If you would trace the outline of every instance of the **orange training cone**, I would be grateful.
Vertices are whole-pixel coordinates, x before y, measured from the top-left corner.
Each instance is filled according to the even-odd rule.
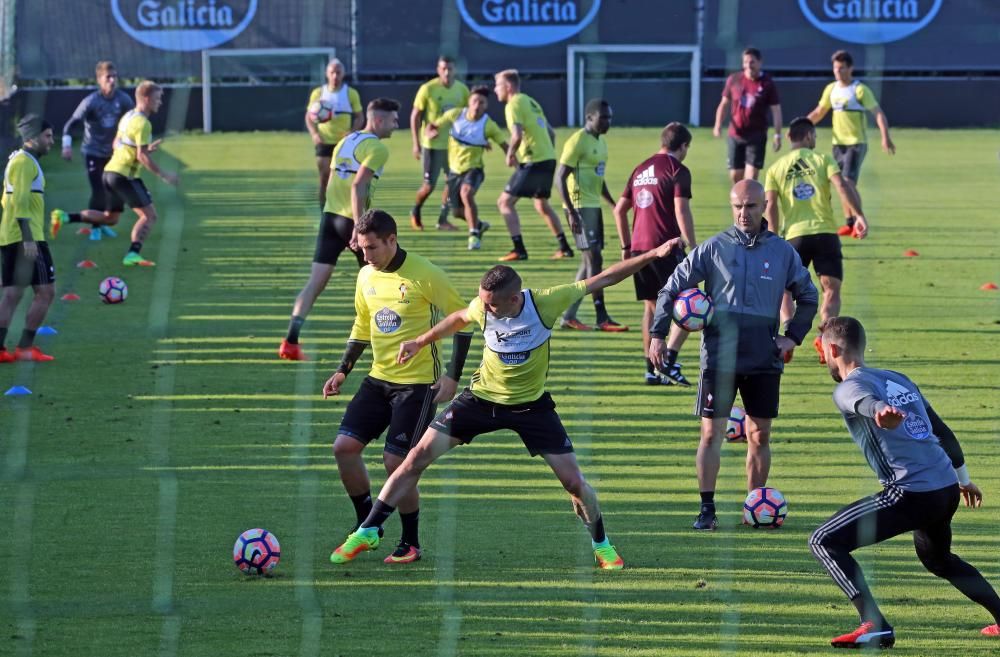
[[[920,256],[918,252],[912,249],[907,249],[909,250],[904,251],[903,255],[906,257],[915,257]]]
[[[96,268],[97,264],[91,260],[84,260],[77,263],[77,268]]]
[[[989,291],[996,290],[1000,289],[997,284],[991,282],[987,282],[982,285],[979,289],[985,291]]]
[[[80,300],[80,296],[76,294],[71,292],[72,293],[67,293],[62,296],[60,300],[67,301],[76,301]]]
[[[85,226],[78,229],[77,232],[78,235],[90,235],[91,231],[91,228]]]

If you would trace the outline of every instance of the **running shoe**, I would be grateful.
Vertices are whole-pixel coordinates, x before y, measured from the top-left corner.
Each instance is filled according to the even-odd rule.
[[[331,563],[338,564],[344,564],[349,562],[358,556],[361,552],[377,549],[380,543],[380,538],[374,528],[363,528],[351,533],[343,543],[331,553],[330,558]]]
[[[103,234],[99,226],[94,226],[90,229],[89,236],[89,241],[101,241]]]
[[[405,564],[414,562],[420,560],[422,555],[421,549],[402,541],[400,542],[394,551],[384,559],[384,563],[389,564]]]
[[[985,636],[1000,636],[1000,625],[994,624],[989,626],[985,627],[981,630],[981,634]]]
[[[826,360],[823,351],[822,340],[821,336],[817,336],[814,341],[813,345],[817,352],[819,357],[819,364],[826,364]]]
[[[129,251],[123,259],[122,264],[125,266],[131,266],[154,267],[156,262],[144,259],[140,254],[135,252]],[[91,235],[92,240],[94,234],[100,235],[102,233],[98,230],[92,230]]]
[[[891,627],[877,630],[872,622],[866,620],[854,631],[831,639],[831,645],[836,648],[848,648],[852,649],[865,648],[889,648],[893,646],[895,641],[894,632]]]
[[[700,512],[697,519],[693,525],[693,529],[704,531],[714,531],[717,527],[717,517],[714,512],[703,508]]]
[[[50,215],[50,235],[53,240],[56,239],[61,228],[64,223],[68,223],[69,218],[66,212],[60,209],[53,209]]]
[[[561,329],[567,329],[583,331],[589,331],[593,330],[591,326],[585,324],[575,318],[561,320],[560,325]]]
[[[296,361],[304,361],[308,360],[307,356],[303,352],[300,344],[296,343],[290,343],[285,339],[283,339],[279,348],[278,354],[281,359]]]
[[[673,385],[672,381],[664,375],[647,372],[645,374],[645,383],[648,385]]]
[[[560,249],[554,252],[550,259],[555,260],[570,258],[574,258],[574,251],[570,248],[565,249]]]
[[[594,549],[595,560],[598,568],[606,570],[618,570],[623,569],[624,563],[614,546],[610,545],[599,547]]]
[[[15,361],[22,361],[45,362],[54,360],[54,357],[43,353],[37,346],[34,346],[26,348],[16,347],[13,357]]]
[[[5,348],[0,348],[0,364],[5,363],[11,363],[15,362],[15,358],[13,354]]]
[[[109,226],[103,225],[102,226],[96,227],[103,236],[110,238],[116,238],[118,233]]]
[[[681,373],[681,366],[679,363],[675,363],[666,371],[662,372],[663,376],[669,379],[672,383],[690,388],[691,384],[690,381]]]
[[[490,229],[491,225],[490,223],[486,221],[480,220],[478,223],[478,229],[481,236]]]
[[[459,229],[455,225],[446,220],[437,224],[437,230],[447,232],[457,231]]]
[[[503,262],[509,262],[523,260],[528,260],[528,255],[526,251],[519,251],[515,249],[503,256],[498,259],[498,261]]]
[[[420,231],[424,230],[421,217],[418,213],[411,213],[410,218],[411,227],[415,230]]]
[[[628,326],[619,323],[610,318],[598,323],[597,330],[605,332],[611,332],[615,333],[620,332],[626,332],[629,330]]]
[[[481,249],[481,237],[474,235],[469,235],[468,240],[468,250],[477,250]]]

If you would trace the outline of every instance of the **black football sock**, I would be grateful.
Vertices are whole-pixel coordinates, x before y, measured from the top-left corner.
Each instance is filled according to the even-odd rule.
[[[570,246],[567,241],[566,237],[564,233],[560,232],[556,237],[559,244],[560,250],[565,251],[569,251],[571,250]]]
[[[411,215],[415,217],[419,221],[421,218],[421,213],[422,205],[414,205],[411,211]]]
[[[82,217],[80,213],[68,213],[67,218],[68,216],[68,223],[77,223],[83,221]]]
[[[665,364],[665,369],[668,370],[676,364],[676,360],[679,352],[677,350],[668,348],[666,351],[667,358]]]
[[[597,324],[610,320],[610,318],[605,307],[603,298],[598,298],[594,297],[593,301],[596,317]]]
[[[130,245],[129,252],[136,253],[138,254],[141,251],[143,244],[142,242],[133,241]]]
[[[8,331],[8,327],[2,327],[0,330],[0,348],[3,348],[5,343]]]
[[[293,315],[290,320],[288,331],[286,337],[286,341],[290,344],[297,344],[300,331],[306,319],[306,318],[294,315]],[[366,516],[361,516],[359,517],[363,518]],[[369,498],[370,496],[370,490],[369,492]]]
[[[702,513],[710,513],[714,514],[715,512],[714,491],[700,491],[701,501],[701,509]]]
[[[654,366],[652,362],[649,358],[645,358],[647,373],[650,374],[654,374],[655,372]]]
[[[600,515],[595,521],[586,525],[592,537],[592,540],[596,543],[602,543],[607,539],[603,522],[603,515]]]
[[[450,206],[446,204],[442,204],[440,208],[438,220],[438,224],[444,224],[448,222],[448,214]]]
[[[519,253],[527,253],[524,245],[523,240],[521,235],[511,236],[514,246],[514,250]]]
[[[370,490],[359,495],[351,496],[350,497],[355,509],[357,523],[355,528],[361,524],[367,517],[370,513],[373,505]]]
[[[379,499],[375,499],[372,509],[367,518],[361,523],[360,528],[366,528],[381,527],[396,508],[388,505]]]
[[[17,346],[18,348],[25,349],[30,348],[33,344],[34,339],[36,334],[36,330],[31,330],[24,328],[22,334]]]
[[[400,518],[402,526],[402,532],[401,541],[416,548],[420,547],[418,535],[419,510],[409,513],[400,513]]]

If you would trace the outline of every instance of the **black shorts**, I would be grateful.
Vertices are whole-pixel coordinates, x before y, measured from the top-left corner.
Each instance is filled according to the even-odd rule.
[[[332,158],[333,153],[336,146],[336,143],[333,144],[322,143],[316,144],[314,149],[316,157],[328,158]]]
[[[449,173],[447,177],[447,185],[450,203],[453,209],[463,209],[463,204],[460,193],[462,185],[469,185],[474,192],[478,191],[485,178],[484,170],[481,168],[474,168],[462,173]]]
[[[465,390],[431,421],[430,427],[468,444],[478,435],[504,429],[516,432],[532,456],[543,454],[563,454],[573,452],[573,446],[555,408],[555,403],[547,392],[533,402],[515,405],[497,404],[474,396],[469,389]]]
[[[328,265],[335,266],[341,253],[349,247],[354,225],[353,220],[337,214],[324,212],[320,222],[313,262]],[[365,264],[363,253],[359,251],[353,252],[361,268]]]
[[[747,416],[765,419],[772,419],[778,416],[781,374],[777,372],[744,375],[730,372],[720,372],[709,370],[702,370],[699,382],[695,414],[705,418],[728,418],[735,400],[737,390],[740,394]]]
[[[555,159],[540,162],[520,164],[507,183],[503,191],[519,198],[531,198],[548,199],[551,195],[551,191],[555,170]]]
[[[395,384],[366,376],[354,397],[348,405],[339,428],[338,433],[355,439],[367,445],[378,438],[388,428],[383,451],[404,457],[422,436],[437,408],[432,401],[437,391],[431,389],[431,384]]]
[[[577,248],[584,250],[592,249],[597,250],[602,250],[605,244],[602,208],[577,208],[582,220],[582,229],[580,233],[572,232]],[[567,221],[567,228],[571,229],[568,210],[565,210]]]
[[[636,299],[640,301],[655,301],[661,288],[665,285],[666,281],[686,256],[684,249],[677,249],[664,258],[655,259],[633,275]],[[629,254],[633,257],[645,253],[641,251],[633,251]]]
[[[104,211],[119,213],[123,211],[126,203],[131,208],[141,208],[149,206],[153,203],[151,196],[143,181],[139,178],[129,178],[118,173],[105,171],[102,178],[106,196]]]
[[[859,180],[861,167],[867,152],[868,144],[866,143],[851,145],[833,145],[833,156],[839,167],[843,177],[850,179],[856,183]]]
[[[104,212],[107,204],[106,200],[107,196],[104,186],[103,179],[104,168],[111,159],[108,157],[101,157],[90,155],[84,155],[88,181],[91,188],[91,193],[88,205],[88,209]]]
[[[762,135],[748,140],[737,137],[729,136],[727,140],[728,150],[728,166],[729,170],[744,169],[747,164],[757,169],[763,169],[767,142],[767,132]]]
[[[843,281],[843,260],[840,237],[832,232],[823,234],[803,236],[787,240],[795,249],[799,253],[803,266],[807,268],[812,264],[817,275],[833,277]]]
[[[4,287],[20,287],[47,285],[55,283],[55,274],[52,256],[45,241],[36,242],[38,249],[38,254],[33,260],[24,256],[23,243],[19,242],[0,247],[0,284]]]
[[[445,149],[439,149],[421,148],[422,154],[423,178],[424,182],[434,188],[442,171],[448,172],[448,151]]]

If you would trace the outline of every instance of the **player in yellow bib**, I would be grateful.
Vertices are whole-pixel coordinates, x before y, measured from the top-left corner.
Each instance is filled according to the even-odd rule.
[[[365,122],[359,92],[345,82],[345,67],[339,59],[333,58],[327,65],[325,73],[327,81],[325,85],[313,89],[310,94],[305,113],[305,125],[314,144],[317,168],[319,175],[319,203],[321,208],[325,206],[327,189],[331,167],[331,160],[335,146],[349,133],[361,129]],[[310,109],[316,102],[322,102],[330,108],[332,116],[328,121],[321,123],[317,122]]]
[[[862,212],[860,199],[853,188],[846,183],[835,161],[828,155],[815,152],[816,138],[815,127],[808,118],[798,117],[789,124],[788,137],[792,150],[772,165],[765,175],[766,217],[770,230],[787,240],[796,249],[806,269],[811,263],[820,281],[823,293],[820,309],[822,322],[839,315],[841,304],[841,288],[844,275],[841,247],[831,203],[831,187],[837,188],[843,209],[856,219],[854,231],[860,239],[868,235],[868,223]],[[781,308],[781,322],[786,322],[794,315],[794,304],[790,294],[786,292]],[[821,338],[817,335],[813,345],[824,363]]]
[[[676,238],[654,250],[616,264],[587,280],[543,290],[522,288],[521,278],[509,266],[497,265],[482,278],[478,296],[465,309],[453,313],[428,332],[400,345],[398,361],[404,364],[419,356],[422,349],[474,323],[482,331],[485,347],[481,365],[472,378],[472,384],[432,421],[429,428],[382,488],[369,516],[330,557],[334,563],[345,563],[379,544],[378,530],[399,503],[411,494],[425,468],[453,448],[470,442],[478,435],[508,428],[518,434],[531,455],[541,455],[571,497],[576,512],[590,533],[597,566],[603,569],[622,569],[623,561],[607,537],[596,493],[585,479],[576,460],[571,441],[555,409],[553,398],[544,390],[550,363],[550,339],[553,325],[569,305],[588,295],[620,282],[655,259],[665,257],[681,243]]]
[[[555,133],[537,101],[520,91],[520,76],[516,69],[508,69],[495,74],[495,92],[500,101],[506,103],[505,116],[511,139],[506,154],[506,165],[515,169],[497,203],[513,242],[513,250],[499,260],[504,261],[526,260],[528,255],[521,233],[520,221],[515,205],[519,198],[532,198],[536,210],[543,218],[558,241],[559,247],[552,259],[572,257],[573,252],[560,225],[559,220],[549,202],[555,169]]]
[[[489,88],[484,86],[477,86],[472,90],[466,107],[455,108],[444,113],[434,122],[427,125],[425,131],[430,135],[448,134],[448,157],[449,171],[447,186],[451,206],[456,217],[464,217],[469,228],[468,250],[477,250],[481,248],[481,236],[490,226],[489,222],[480,221],[475,196],[485,179],[483,153],[491,141],[499,145],[501,149],[507,150],[506,132],[487,115]]]
[[[585,126],[570,137],[564,145],[559,161],[556,177],[569,227],[581,252],[581,264],[576,275],[577,282],[599,274],[603,267],[604,228],[601,204],[602,199],[612,207],[616,204],[608,189],[604,178],[608,156],[607,142],[602,138],[609,130],[612,118],[612,110],[608,102],[602,99],[595,99],[588,102],[585,108]],[[628,331],[628,327],[614,321],[605,309],[603,292],[592,294],[598,330],[612,332]],[[580,303],[576,302],[567,309],[560,322],[562,329],[591,330],[590,326],[584,324],[576,318]]]
[[[398,125],[399,102],[391,99],[378,98],[368,103],[366,124],[364,130],[349,134],[339,142],[333,153],[333,171],[328,184],[325,206],[321,220],[309,279],[295,301],[288,331],[279,348],[279,358],[290,360],[307,360],[298,341],[301,329],[316,300],[326,287],[341,253],[346,249],[354,251],[359,267],[364,265],[363,255],[358,248],[354,230],[355,222],[372,204],[376,183],[381,176],[389,155],[388,148],[380,141],[389,138]]]
[[[52,125],[29,113],[18,122],[17,128],[22,141],[22,148],[11,153],[4,171],[0,221],[0,284],[2,291],[0,298],[0,363],[10,363],[16,360],[41,362],[54,360],[52,356],[45,354],[33,344],[36,331],[41,325],[54,298],[55,271],[44,233],[44,206],[45,178],[38,159],[48,153],[54,142]],[[7,333],[15,311],[29,285],[33,288],[34,297],[26,315],[21,337],[13,353],[7,351],[5,345]],[[61,226],[56,221],[51,227],[53,239]]]
[[[832,127],[833,156],[846,183],[857,193],[857,186],[860,176],[860,170],[867,151],[866,112],[872,113],[880,132],[882,150],[891,155],[895,155],[895,146],[890,137],[888,120],[871,89],[863,83],[853,78],[853,59],[850,53],[840,49],[831,56],[835,81],[826,86],[817,106],[807,117],[814,125],[818,125],[829,111],[833,110]],[[845,223],[838,231],[839,236],[855,235],[855,217],[847,215]]]
[[[358,274],[355,296],[356,316],[342,361],[324,387],[324,397],[339,394],[347,377],[368,344],[373,350],[373,366],[345,411],[333,449],[344,488],[353,502],[358,526],[372,510],[370,483],[362,454],[364,447],[386,431],[383,462],[388,475],[395,471],[435,414],[436,404],[454,397],[471,341],[471,332],[455,334],[448,372],[442,372],[439,350],[430,349],[404,364],[396,363],[400,345],[424,333],[445,315],[466,306],[444,271],[422,256],[404,250],[398,245],[395,219],[382,210],[369,210],[357,223],[358,241],[368,264]],[[419,493],[415,487],[399,504],[403,533],[398,547],[384,562],[391,564],[408,563],[420,559],[421,549],[418,534]]]
[[[154,82],[146,80],[137,87],[135,93],[136,108],[124,114],[119,122],[112,157],[105,167],[102,178],[105,190],[106,205],[104,211],[88,209],[79,213],[82,220],[97,226],[116,225],[127,203],[139,217],[132,229],[130,246],[122,261],[124,266],[155,266],[154,262],[142,257],[141,250],[158,218],[157,212],[150,193],[140,176],[143,167],[169,185],[176,186],[179,181],[179,175],[162,170],[151,157],[163,140],[152,138],[152,125],[149,118],[159,110],[162,104],[162,88]]]
[[[415,230],[424,230],[421,213],[423,205],[434,189],[441,172],[449,172],[449,139],[447,134],[432,134],[422,128],[437,122],[445,112],[466,107],[469,97],[469,88],[463,83],[455,79],[455,64],[452,56],[440,55],[437,64],[437,77],[421,85],[414,100],[410,118],[410,126],[413,147],[412,151],[415,158],[423,164],[423,182],[417,193],[410,217],[411,225]],[[449,196],[447,188],[443,195],[437,226],[439,230],[453,231],[457,228],[448,221]]]

